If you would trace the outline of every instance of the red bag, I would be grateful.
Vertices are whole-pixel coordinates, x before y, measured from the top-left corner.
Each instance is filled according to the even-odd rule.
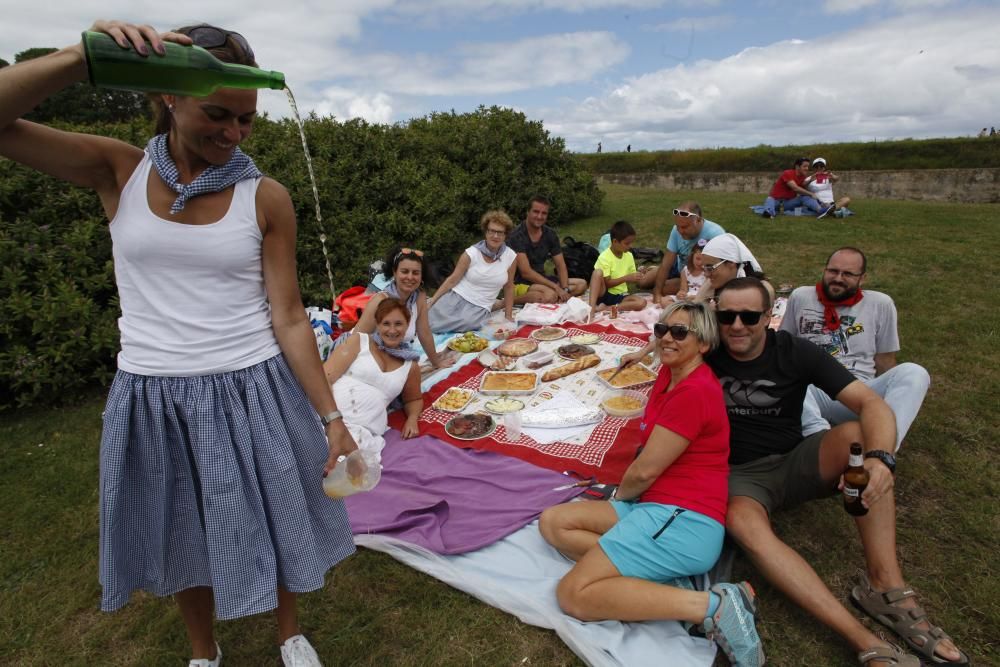
[[[352,323],[352,325],[358,321],[362,311],[374,294],[365,294],[366,287],[361,286],[355,286],[346,290],[336,297],[335,304],[342,324]]]

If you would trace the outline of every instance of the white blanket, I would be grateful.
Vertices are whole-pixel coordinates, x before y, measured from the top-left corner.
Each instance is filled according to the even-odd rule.
[[[652,667],[673,666],[711,667],[717,650],[711,641],[689,636],[679,623],[671,621],[628,623],[613,621],[583,623],[562,613],[556,602],[555,589],[557,583],[573,564],[542,540],[535,521],[504,539],[478,551],[452,556],[441,556],[406,542],[377,535],[354,535],[356,545],[383,552],[408,565],[465,592],[490,605],[515,615],[525,623],[554,630],[567,646],[587,664],[596,667]]]

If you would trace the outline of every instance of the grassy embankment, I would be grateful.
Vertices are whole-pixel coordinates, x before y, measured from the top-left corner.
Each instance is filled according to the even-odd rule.
[[[616,218],[630,219],[639,230],[638,246],[660,246],[667,235],[668,210],[687,197],[700,199],[708,216],[744,238],[776,282],[812,283],[830,250],[845,243],[860,246],[870,255],[869,287],[891,293],[899,307],[903,360],[919,361],[929,369],[933,382],[927,401],[901,452],[897,487],[899,550],[904,569],[934,619],[951,632],[977,665],[1000,664],[1000,581],[995,560],[1000,541],[998,453],[1000,400],[999,295],[989,282],[1000,250],[999,206],[858,201],[859,216],[842,221],[784,218],[768,222],[749,214],[757,195],[669,192],[611,186],[601,215],[561,229],[560,233],[594,241]],[[181,665],[188,650],[175,605],[140,593],[121,613],[97,612],[97,462],[102,396],[79,396],[73,408],[25,410],[0,417],[0,441],[5,444],[0,476],[3,557],[0,561],[0,663],[23,665]],[[552,632],[534,628],[377,553],[362,551],[340,566],[324,590],[302,597],[302,624],[328,665],[574,665],[580,663]],[[863,561],[855,530],[836,501],[820,501],[778,517],[777,531],[812,563],[838,596],[846,596]],[[752,579],[762,600],[761,630],[772,665],[854,665],[854,655],[843,643],[776,593],[740,560],[737,573]],[[271,618],[258,617],[220,624],[219,638],[230,665],[278,665]]]
[[[789,167],[796,158],[823,156],[834,170],[896,170],[1000,167],[1000,137],[988,138],[950,138],[788,146],[777,147],[764,145],[751,148],[728,148],[661,151],[606,152],[599,154],[578,154],[578,158],[594,174],[654,172],[745,172],[768,171]]]

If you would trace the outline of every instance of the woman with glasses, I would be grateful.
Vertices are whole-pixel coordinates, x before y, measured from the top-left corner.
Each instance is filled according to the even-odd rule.
[[[325,497],[321,477],[357,445],[343,424],[323,372],[300,297],[295,267],[295,212],[285,187],[262,175],[238,146],[249,134],[258,107],[255,90],[220,89],[205,98],[153,94],[157,131],[144,150],[119,140],[44,127],[20,118],[48,97],[88,76],[81,44],[0,70],[0,154],[50,175],[96,191],[108,217],[121,310],[121,349],[105,412],[100,458],[100,574],[103,610],[119,610],[137,589],[176,598],[191,644],[194,666],[218,665],[221,655],[213,633],[213,617],[231,619],[276,609],[281,653],[286,665],[319,665],[318,657],[297,628],[296,594],[322,588],[328,569],[354,551],[343,503]],[[242,35],[211,26],[193,26],[160,35],[150,27],[100,20],[92,28],[154,60],[164,53],[163,41],[204,46],[221,61],[254,66],[253,53]]]
[[[761,266],[749,248],[734,234],[726,233],[715,237],[707,242],[702,253],[702,264],[707,280],[696,296],[696,300],[714,300],[716,293],[729,281],[738,277],[751,276],[762,280],[771,294],[773,302],[774,294],[773,287],[767,282]]]
[[[711,570],[722,550],[728,498],[729,423],[719,382],[703,357],[718,346],[719,336],[714,314],[704,302],[679,302],[669,305],[654,330],[662,365],[642,420],[640,453],[626,471],[610,502],[571,502],[544,510],[539,528],[545,540],[576,563],[556,587],[559,604],[566,613],[584,621],[613,620],[629,621],[678,620],[701,625],[706,635],[716,641],[735,665],[762,665],[764,654],[755,627],[754,591],[747,582],[714,584],[709,591],[696,591],[691,578]]]
[[[375,313],[378,306],[385,299],[396,298],[405,304],[409,312],[408,325],[401,345],[406,348],[411,347],[414,337],[418,339],[433,366],[439,368],[454,365],[453,355],[439,353],[436,349],[428,318],[428,301],[422,286],[427,267],[423,251],[416,249],[397,246],[391,249],[383,261],[383,273],[390,281],[382,291],[372,296],[352,332],[371,333],[375,331],[376,325]]]
[[[504,211],[492,210],[484,214],[480,222],[484,239],[466,249],[459,259],[453,273],[446,279],[428,302],[430,327],[434,333],[462,332],[480,329],[485,324],[494,308],[498,293],[503,290],[503,306],[507,320],[513,320],[514,279],[516,252],[507,246],[506,239],[513,227],[513,222]]]

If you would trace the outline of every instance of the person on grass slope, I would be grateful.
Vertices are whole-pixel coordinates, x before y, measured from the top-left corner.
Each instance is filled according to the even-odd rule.
[[[257,91],[222,88],[203,98],[153,94],[157,131],[144,150],[115,139],[54,129],[19,119],[49,96],[88,77],[82,44],[0,69],[0,154],[73,184],[95,190],[108,217],[121,310],[121,349],[105,412],[100,453],[100,514],[99,561],[103,611],[119,610],[137,589],[175,598],[188,633],[193,667],[216,667],[222,655],[214,636],[213,618],[230,619],[276,610],[280,652],[285,665],[319,666],[318,656],[298,629],[297,594],[324,588],[326,571],[355,550],[343,504],[322,494],[322,476],[357,446],[344,425],[324,377],[313,334],[300,298],[295,266],[296,219],[291,199],[283,186],[262,174],[238,146],[249,136],[257,110]],[[164,54],[164,41],[202,46],[224,62],[256,66],[250,45],[240,34],[204,24],[159,34],[152,27],[100,20],[90,29],[109,34],[118,44],[154,59]]]
[[[704,303],[682,301],[669,305],[653,331],[662,364],[641,424],[644,447],[625,473],[611,501],[571,502],[546,509],[540,518],[540,531],[545,540],[576,563],[556,587],[559,605],[567,614],[586,621],[613,619],[625,621],[678,620],[701,625],[707,636],[715,640],[735,665],[757,666],[764,663],[763,649],[755,627],[755,602],[753,590],[748,583],[718,583],[708,591],[695,591],[690,577],[708,572],[720,555],[725,530],[729,447],[729,426],[719,382],[703,358],[718,345],[718,332],[711,309]]]

